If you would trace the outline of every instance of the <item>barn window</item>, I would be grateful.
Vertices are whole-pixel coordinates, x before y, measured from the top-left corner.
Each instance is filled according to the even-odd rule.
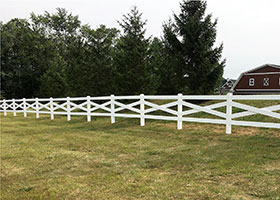
[[[254,78],[250,78],[249,81],[249,86],[254,86]]]
[[[264,78],[264,86],[269,86],[269,78]]]

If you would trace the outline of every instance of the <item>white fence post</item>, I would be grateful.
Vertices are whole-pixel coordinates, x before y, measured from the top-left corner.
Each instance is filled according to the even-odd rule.
[[[91,110],[90,112],[91,107],[90,100],[90,96],[87,96],[87,121],[90,122],[91,120]]]
[[[111,95],[111,122],[112,124],[115,123],[115,96],[113,95]]]
[[[6,100],[4,98],[3,103],[4,116],[7,116],[6,105]]]
[[[54,98],[50,97],[50,110],[51,120],[55,119],[54,118],[54,112],[53,103],[53,99]]]
[[[232,93],[228,93],[227,96],[227,104],[226,119],[226,134],[231,134],[231,125],[232,121],[231,123],[232,119]]]
[[[36,113],[36,118],[39,118],[39,103],[38,98],[35,99]]]
[[[145,118],[144,114],[145,110],[145,105],[144,94],[141,94],[140,97],[140,126],[145,126]]]
[[[182,119],[183,105],[182,106],[183,100],[183,96],[180,92],[180,94],[178,94],[178,104],[177,113],[178,111],[177,115],[178,119],[177,120],[177,129],[180,130],[182,129]]]
[[[12,99],[13,109],[13,116],[16,116],[16,110],[15,105],[16,107],[15,103],[15,99]]]
[[[67,108],[67,121],[70,121],[71,119],[71,115],[70,111],[71,113],[70,108],[70,97],[67,97],[67,106],[66,104]]]
[[[27,117],[26,102],[26,99],[24,97],[23,100],[23,107],[24,117]]]

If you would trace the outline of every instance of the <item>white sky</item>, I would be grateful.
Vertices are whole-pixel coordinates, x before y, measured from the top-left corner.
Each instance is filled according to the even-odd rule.
[[[212,13],[214,18],[218,18],[217,36],[217,44],[224,43],[223,57],[227,60],[224,77],[229,78],[237,78],[243,72],[266,63],[276,64],[280,65],[280,0],[207,0],[208,5],[207,9],[207,13]],[[0,0],[0,20],[6,22],[13,18],[29,18],[31,12],[37,14],[41,14],[45,11],[53,13],[57,7],[65,8],[74,15],[78,15],[83,24],[88,24],[94,27],[103,24],[109,27],[118,27],[117,20],[122,20],[122,14],[128,13],[131,7],[136,5],[143,14],[143,19],[148,19],[147,30],[148,35],[160,36],[162,31],[162,23],[172,17],[172,12],[179,13],[180,10],[179,5],[180,0],[120,0],[116,1],[112,0]]]

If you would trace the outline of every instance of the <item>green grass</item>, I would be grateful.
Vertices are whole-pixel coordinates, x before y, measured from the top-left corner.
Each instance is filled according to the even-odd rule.
[[[48,115],[40,115],[40,119],[35,119],[35,115],[29,115],[24,119],[20,113],[15,118],[9,112],[7,117],[1,116],[1,199],[108,199],[280,199],[280,131],[275,129],[264,129],[241,127],[233,127],[233,135],[225,135],[225,126],[204,124],[184,123],[183,130],[177,131],[175,122],[147,120],[145,127],[139,127],[139,120],[116,118],[116,124],[110,125],[110,118],[94,117],[91,123],[87,123],[85,117],[73,117],[68,123],[65,116],[56,116],[52,122]]]

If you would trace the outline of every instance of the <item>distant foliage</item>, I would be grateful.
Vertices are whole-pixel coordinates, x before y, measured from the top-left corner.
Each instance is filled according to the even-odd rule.
[[[40,91],[36,95],[43,96],[48,96],[50,95],[54,97],[70,95],[75,93],[75,91],[72,91],[69,86],[72,81],[69,77],[69,70],[73,65],[77,63],[76,60],[80,58],[74,52],[79,52],[78,54],[83,55],[82,46],[78,44],[81,43],[81,39],[80,35],[81,29],[81,23],[78,18],[78,16],[74,16],[70,14],[64,9],[58,8],[56,14],[51,14],[46,12],[42,15],[31,14],[32,27],[34,31],[40,34],[44,39],[48,41],[47,53],[51,53],[49,61],[44,64],[47,64],[47,70],[41,75],[40,82]]]
[[[47,51],[45,51],[46,45],[44,40],[41,40],[41,36],[31,28],[31,26],[29,22],[23,19],[13,19],[5,24],[1,25],[1,92],[4,97],[9,98],[26,97],[30,97],[34,96],[39,89],[40,81],[40,77],[45,71],[47,67],[46,62],[48,62],[48,58]]]
[[[223,46],[215,47],[217,19],[213,23],[210,15],[205,15],[206,1],[188,1],[184,0],[181,4],[181,13],[174,16],[174,21],[170,20],[163,25],[163,38],[147,37],[146,32],[146,21],[142,19],[142,13],[135,7],[118,22],[122,30],[101,25],[95,28],[82,24],[78,17],[68,13],[65,9],[59,8],[53,14],[46,12],[40,15],[32,13],[29,20],[15,18],[6,23],[0,23],[1,33],[1,92],[0,97],[4,98],[82,96],[99,96],[113,94],[117,95],[150,94],[175,94],[179,93],[192,94],[207,94],[212,93],[222,77],[225,60],[220,62]]]

